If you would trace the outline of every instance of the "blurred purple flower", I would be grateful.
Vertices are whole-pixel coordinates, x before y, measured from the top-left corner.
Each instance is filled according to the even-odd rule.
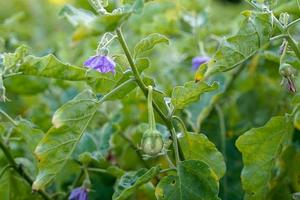
[[[69,200],[88,200],[88,191],[87,189],[83,187],[81,187],[73,189],[69,197]]]
[[[192,64],[192,70],[197,70],[199,67],[201,65],[208,62],[210,59],[210,57],[204,56],[199,56],[194,58],[193,57]]]
[[[98,55],[91,57],[85,61],[84,65],[89,68],[96,70],[102,73],[105,73],[110,72],[115,73],[115,67],[116,65],[114,61],[107,56],[103,55]]]

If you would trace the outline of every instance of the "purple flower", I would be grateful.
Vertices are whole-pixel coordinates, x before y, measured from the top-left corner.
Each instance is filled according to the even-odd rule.
[[[89,68],[96,70],[102,73],[105,73],[110,72],[115,73],[115,66],[116,66],[115,62],[108,57],[109,56],[101,55],[97,55],[92,57],[85,61],[84,65]]]
[[[201,65],[208,62],[210,59],[210,57],[204,56],[199,56],[194,58],[193,57],[192,64],[192,70],[197,70],[199,67]]]
[[[69,200],[88,200],[88,191],[87,189],[83,187],[81,187],[73,189],[69,197]]]

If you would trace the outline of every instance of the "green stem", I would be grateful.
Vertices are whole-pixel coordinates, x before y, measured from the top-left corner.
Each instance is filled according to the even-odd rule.
[[[153,110],[152,101],[153,103],[152,96],[153,88],[152,86],[148,86],[148,94],[147,105],[148,113],[148,117],[150,128],[152,131],[156,129],[155,122],[155,118]]]
[[[143,81],[136,67],[131,54],[129,50],[128,46],[125,40],[121,30],[119,27],[116,31],[117,36],[120,43],[125,54],[130,65],[132,71],[136,79],[136,81],[138,85],[147,98],[148,90]],[[159,107],[153,100],[152,102],[154,109],[155,109],[170,131],[172,135],[173,143],[174,150],[176,159],[176,166],[180,160],[179,155],[177,138],[175,130],[170,118],[166,117],[165,115]]]
[[[174,115],[173,117],[172,115],[172,118],[178,121],[181,127],[184,134],[188,132],[184,122],[183,121],[180,117]]]
[[[134,75],[137,83],[146,97],[147,97],[148,90],[141,78],[137,69],[134,62],[128,47],[121,30],[119,27],[116,31],[118,38],[119,41],[126,56],[131,68]],[[161,118],[166,124],[168,127],[169,128],[171,127],[167,117],[165,115],[154,101],[153,102],[153,106]]]
[[[286,28],[289,29],[290,28],[300,21],[300,18],[297,19],[288,24]]]
[[[217,104],[215,107],[216,110],[218,115],[220,127],[220,133],[221,147],[221,151],[224,157],[226,163],[226,131],[225,120],[223,112],[220,106]],[[223,191],[224,197],[223,195],[223,200],[227,200],[227,176],[225,175],[222,180],[223,186]]]
[[[176,171],[176,168],[167,168],[169,169],[164,169],[159,172],[160,173],[165,173],[171,171]]]
[[[290,45],[293,50],[300,61],[300,51],[295,40],[294,40],[290,34],[288,34],[286,38]]]
[[[22,177],[30,184],[28,185],[32,185],[33,181],[27,173],[23,170],[22,166],[18,165],[15,161],[8,148],[2,141],[1,139],[0,142],[0,150],[1,148],[8,161],[10,166]],[[49,200],[50,200],[50,198],[47,193],[42,190],[38,190],[40,191],[37,191],[44,199]]]
[[[176,168],[176,166],[175,166],[167,153],[166,151],[164,155],[168,163],[171,168]]]
[[[298,47],[296,42],[289,33],[288,30],[288,28],[283,26],[279,20],[272,14],[273,21],[275,25],[282,33],[283,34],[285,34],[285,37],[288,42],[298,58],[300,61],[300,51]]]
[[[5,117],[15,126],[19,125],[16,123],[18,122],[16,122],[5,112],[1,109],[0,108],[0,113]]]
[[[177,134],[175,130],[173,125],[172,124],[171,132],[173,143],[174,150],[175,156],[176,165],[177,167],[180,161],[179,150],[178,144],[177,135]]]

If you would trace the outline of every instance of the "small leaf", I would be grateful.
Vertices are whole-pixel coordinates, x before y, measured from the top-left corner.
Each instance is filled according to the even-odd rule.
[[[245,199],[250,200],[265,200],[269,191],[269,183],[272,178],[272,173],[274,169],[276,163],[282,151],[287,145],[291,140],[293,129],[291,120],[286,117],[280,117],[274,117],[262,127],[258,128],[254,128],[248,131],[238,138],[236,145],[240,152],[242,153],[244,166],[241,176],[243,187],[246,193],[245,195]]]
[[[152,179],[159,173],[160,169],[160,167],[156,166],[148,170],[143,168],[135,172],[128,172],[123,175],[120,179],[115,192],[113,195],[112,199],[115,200],[124,200],[126,199],[132,194],[141,186],[148,182]]]
[[[139,58],[135,60],[137,61],[136,62],[135,64],[138,69],[139,73],[141,73],[150,66],[150,60],[147,58]]]
[[[65,165],[67,161],[70,157],[80,139],[84,132],[87,126],[97,110],[98,104],[97,100],[94,94],[91,91],[87,90],[77,95],[74,99],[73,99],[65,104],[55,112],[52,120],[54,125],[41,140],[35,150],[35,154],[38,161],[39,172],[32,186],[33,190],[39,190],[44,188],[48,184],[52,181]]]
[[[214,172],[212,172],[208,165],[201,161],[197,160],[187,160],[179,163],[178,168],[178,176],[167,176],[161,179],[161,180],[157,186],[155,193],[157,200],[210,200],[220,200],[218,197],[219,188],[217,179],[215,176]]]
[[[191,103],[198,100],[201,95],[201,94],[215,90],[218,88],[218,83],[216,82],[210,85],[204,82],[197,82],[199,83],[192,82],[188,82],[183,86],[178,86],[174,88],[172,94],[172,99],[171,99],[173,106],[174,104],[175,109],[182,109]]]
[[[137,44],[134,49],[134,57],[137,57],[141,55],[147,51],[148,51],[154,48],[154,46],[160,43],[164,43],[169,44],[169,41],[167,37],[163,35],[156,33],[154,33],[147,36],[147,37],[143,39],[138,43]]]
[[[208,64],[208,67],[205,76],[209,76],[210,75],[217,72],[221,72],[229,70],[237,66],[249,58],[253,55],[269,41],[272,31],[272,19],[270,13],[262,12],[254,12],[252,10],[248,17],[242,22],[239,32],[235,35],[224,40],[220,46],[220,47],[214,56]]]
[[[204,162],[215,172],[219,180],[225,174],[226,168],[225,162],[223,157],[221,153],[217,150],[216,146],[203,134],[199,134],[193,133],[187,132],[189,133],[184,133],[182,137],[179,138],[179,142],[185,159],[190,160],[199,160]]]

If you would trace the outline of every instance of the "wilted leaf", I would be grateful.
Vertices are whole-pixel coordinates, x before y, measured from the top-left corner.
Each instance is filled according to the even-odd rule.
[[[215,172],[219,179],[225,174],[226,168],[225,162],[223,156],[218,150],[214,144],[203,134],[199,134],[193,133],[187,132],[189,133],[184,133],[182,137],[179,138],[179,142],[185,159],[190,160],[199,160],[204,162]]]
[[[245,199],[250,200],[265,200],[267,196],[269,189],[268,185],[272,178],[272,172],[274,169],[276,162],[280,155],[282,151],[287,145],[291,140],[293,129],[293,127],[290,119],[286,117],[273,117],[269,122],[262,127],[258,128],[254,128],[248,131],[238,138],[236,145],[239,150],[242,154],[243,158],[244,167],[241,175],[243,187],[246,193],[245,195]]]
[[[192,82],[188,82],[183,86],[178,86],[174,88],[172,94],[172,98],[171,100],[176,110],[177,109],[182,109],[191,103],[198,100],[201,95],[203,93],[212,91],[218,88],[218,86],[217,82],[212,83],[214,84],[208,85],[207,83],[203,82],[197,82],[199,83]]]
[[[158,200],[220,200],[218,197],[219,188],[217,178],[211,170],[208,165],[201,161],[197,160],[187,160],[180,163],[178,167],[178,176],[167,176],[161,179],[159,183],[156,188],[155,195]]]

